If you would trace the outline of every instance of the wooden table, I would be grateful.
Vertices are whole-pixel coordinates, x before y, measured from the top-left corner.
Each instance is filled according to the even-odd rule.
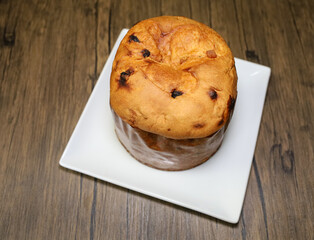
[[[170,0],[154,1],[56,0],[52,1],[30,0],[2,0],[0,4],[0,213],[0,239],[7,239],[242,239],[314,239],[313,202],[314,185],[313,162],[314,61],[313,46],[314,40],[313,20],[314,2],[309,0],[293,1],[250,0],[196,1]],[[229,224],[199,213],[140,194],[60,167],[58,162],[121,29],[132,25],[140,20],[159,15],[183,15],[202,22],[212,27],[225,38],[236,57],[270,66],[272,71],[243,210],[238,224]]]

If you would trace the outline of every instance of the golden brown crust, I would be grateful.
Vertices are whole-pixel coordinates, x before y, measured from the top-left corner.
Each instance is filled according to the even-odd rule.
[[[224,40],[213,30],[205,25],[190,19],[182,17],[163,16],[142,21],[131,28],[122,41],[117,52],[112,69],[110,89],[110,103],[115,112],[125,121],[132,126],[150,132],[174,139],[199,138],[209,136],[224,126],[230,116],[237,94],[237,77],[232,54]]]

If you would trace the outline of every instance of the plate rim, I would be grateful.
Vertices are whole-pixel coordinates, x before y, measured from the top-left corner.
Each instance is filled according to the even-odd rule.
[[[252,164],[255,150],[260,128],[261,122],[263,115],[264,104],[266,99],[267,90],[271,72],[271,68],[260,64],[247,61],[242,59],[236,58],[235,59],[236,62],[255,65],[265,71],[266,76],[265,79],[266,82],[265,89],[261,111],[261,115],[259,120],[256,140],[255,140],[252,159],[248,173],[247,179],[243,196],[242,197],[241,206],[238,214],[232,218],[227,218],[223,217],[218,214],[212,212],[208,212],[196,207],[164,196],[157,193],[151,192],[126,183],[105,177],[91,172],[87,170],[81,169],[72,165],[67,163],[65,159],[67,151],[71,144],[71,139],[77,136],[75,136],[79,130],[82,120],[86,114],[86,112],[92,102],[93,97],[98,86],[100,82],[99,80],[103,78],[108,68],[109,68],[111,72],[111,65],[110,61],[113,59],[117,49],[119,40],[121,41],[128,29],[124,28],[121,31],[110,53],[92,92],[91,93],[86,104],[83,109],[83,110],[67,143],[61,156],[59,163],[62,167],[91,176],[100,180],[114,184],[130,190],[156,198],[170,203],[176,205],[193,210],[218,219],[235,224],[239,221],[241,214],[248,185],[249,176],[251,171]]]

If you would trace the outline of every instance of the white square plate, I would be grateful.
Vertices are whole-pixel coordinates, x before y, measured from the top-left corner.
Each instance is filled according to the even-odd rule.
[[[259,128],[271,68],[241,60],[236,58],[236,67],[238,75],[238,97],[233,116],[221,147],[217,153],[207,162],[195,168],[186,171],[172,172],[157,170],[146,166],[133,159],[120,143],[117,138],[114,131],[114,124],[109,105],[109,86],[112,63],[120,42],[128,30],[124,28],[120,34],[73,133],[60,160],[60,165],[65,167],[126,188],[164,200],[233,223],[238,222],[245,194]]]

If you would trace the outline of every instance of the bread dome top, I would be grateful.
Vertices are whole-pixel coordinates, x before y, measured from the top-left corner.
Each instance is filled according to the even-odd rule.
[[[223,38],[212,29],[202,23],[183,17],[163,16],[145,20],[138,23],[131,28],[122,41],[116,54],[113,64],[110,82],[110,103],[113,110],[126,122],[132,126],[150,132],[174,139],[201,138],[209,136],[224,126],[229,119],[234,106],[237,93],[237,77],[232,53]]]

